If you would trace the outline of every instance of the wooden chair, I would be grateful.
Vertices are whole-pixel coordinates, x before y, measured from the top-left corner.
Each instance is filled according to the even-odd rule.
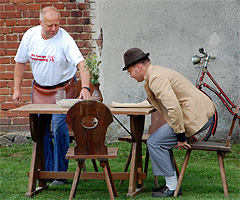
[[[147,140],[151,134],[157,130],[159,128],[166,123],[166,122],[160,113],[156,111],[157,112],[152,113],[151,116],[151,124],[149,127],[149,129],[148,134],[143,134],[142,141],[142,142],[146,144]],[[149,154],[147,148],[146,151],[146,156],[145,160],[144,173],[148,174],[147,173],[149,160]],[[131,137],[132,136],[123,136],[118,138],[119,141],[123,141],[127,142],[132,143],[133,141]],[[125,165],[124,172],[127,172],[128,168],[130,164],[131,158],[132,154],[131,156],[132,149],[131,149],[126,163]],[[156,175],[154,178],[155,185],[158,186],[158,180]],[[121,185],[123,182],[123,180],[121,180],[120,183]]]
[[[225,197],[228,197],[228,186],[227,181],[224,164],[224,160],[225,154],[230,152],[231,150],[231,146],[230,141],[235,122],[236,121],[239,110],[240,102],[240,98],[239,98],[235,112],[230,129],[229,134],[225,143],[215,142],[205,142],[197,141],[188,142],[191,146],[191,150],[187,150],[186,154],[181,171],[179,175],[178,184],[177,182],[177,187],[174,193],[174,197],[176,197],[179,191],[183,178],[186,169],[192,150],[212,151],[216,151],[217,153],[221,176]]]
[[[68,110],[66,118],[66,122],[72,127],[74,134],[76,142],[76,146],[69,149],[66,155],[66,159],[74,159],[78,162],[75,174],[69,199],[74,198],[81,173],[81,169],[83,169],[85,160],[88,159],[96,159],[100,161],[100,165],[103,169],[109,193],[111,199],[118,196],[114,181],[112,175],[108,161],[108,159],[113,159],[117,158],[118,148],[116,147],[111,147],[107,148],[105,144],[105,138],[107,129],[109,125],[113,122],[113,118],[111,112],[107,106],[102,103],[98,101],[90,100],[86,100],[78,102],[74,105]],[[91,179],[100,179],[93,172]]]

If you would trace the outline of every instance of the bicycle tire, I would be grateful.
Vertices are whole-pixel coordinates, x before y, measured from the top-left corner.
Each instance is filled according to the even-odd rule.
[[[217,111],[214,115],[214,122],[204,131],[195,135],[195,137],[196,137],[198,141],[207,141],[211,136],[215,134],[217,126],[218,120],[218,118]]]

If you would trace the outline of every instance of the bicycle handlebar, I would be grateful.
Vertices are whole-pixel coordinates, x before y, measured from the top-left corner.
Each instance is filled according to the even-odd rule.
[[[199,52],[205,56],[201,57],[197,55],[193,56],[192,59],[192,63],[195,65],[201,63],[202,60],[206,62],[205,65],[206,66],[210,59],[216,59],[216,57],[209,56],[211,55],[204,51],[204,50],[201,46],[199,49]]]

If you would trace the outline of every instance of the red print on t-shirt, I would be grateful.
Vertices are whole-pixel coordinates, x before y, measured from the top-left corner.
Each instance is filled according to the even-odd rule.
[[[40,55],[31,54],[30,58],[33,60],[43,61],[50,62],[54,62],[55,55],[54,57],[54,55],[50,56],[49,54],[48,59],[46,56]]]

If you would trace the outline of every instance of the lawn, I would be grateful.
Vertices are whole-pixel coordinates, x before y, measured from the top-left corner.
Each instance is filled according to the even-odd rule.
[[[183,194],[183,196],[177,198],[190,200],[199,199],[218,199],[225,199],[224,196],[216,152],[209,152],[193,151],[181,186]],[[1,153],[0,172],[0,200],[18,200],[29,199],[25,196],[28,186],[28,182],[27,173],[30,168],[32,144],[28,144],[26,145],[15,145],[12,147],[4,147],[0,148]],[[226,155],[225,160],[225,165],[229,188],[229,199],[240,199],[240,144],[233,144],[231,153]],[[109,199],[108,191],[104,180],[87,180],[89,181],[80,180],[79,183],[75,199]],[[33,199],[39,200],[48,199],[68,199],[70,193],[72,180],[69,180],[69,184],[62,186],[53,186],[44,191],[34,196]],[[110,166],[112,171],[122,171],[130,149],[130,145],[125,142],[117,142],[108,146],[119,146],[119,152],[117,160],[110,160]],[[134,199],[156,199],[151,197],[151,191],[154,186],[154,179],[152,173],[151,166],[150,164],[147,178],[144,182],[146,188],[145,192],[135,197]],[[128,191],[128,181],[124,181],[123,185],[119,185],[119,181],[115,180],[119,197],[115,199],[127,199],[126,194]],[[180,169],[185,154],[185,150],[174,149],[174,154]],[[70,161],[69,167],[69,171],[75,171],[76,163],[75,161]],[[93,170],[91,162],[86,162],[88,172],[89,171]],[[159,177],[159,183],[161,186],[164,182],[163,177]],[[143,143],[143,158],[145,158],[145,151],[146,145]]]

